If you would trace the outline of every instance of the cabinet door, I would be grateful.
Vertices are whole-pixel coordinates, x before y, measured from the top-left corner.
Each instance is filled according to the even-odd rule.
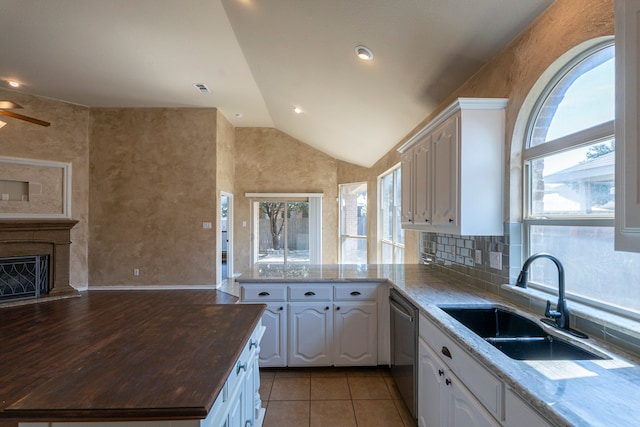
[[[453,427],[461,426],[472,427],[491,427],[500,425],[484,408],[464,386],[460,380],[449,371],[445,375],[446,377],[445,382],[446,394],[448,402],[448,418],[447,425]]]
[[[331,303],[289,303],[289,351],[288,366],[330,366],[332,362],[332,346],[333,332]]]
[[[549,427],[551,426],[538,412],[533,409],[511,390],[507,390],[505,397],[505,426],[512,427]]]
[[[433,226],[455,229],[458,220],[457,213],[458,171],[457,163],[459,135],[459,125],[460,115],[456,114],[434,130],[432,136],[433,164],[432,162],[433,172],[431,176],[436,184],[433,188],[432,217]]]
[[[444,376],[445,372],[438,358],[431,350],[423,339],[419,339],[418,387],[418,423],[420,427],[441,427],[446,419],[446,410],[443,414],[442,406],[444,402],[441,401],[441,389],[444,383]]]
[[[287,336],[286,329],[287,325],[286,318],[287,307],[285,302],[267,303],[267,307],[262,317],[262,324],[267,328],[261,342],[260,361],[260,366],[267,367],[283,367],[287,365],[286,348],[287,350]]]
[[[414,215],[413,211],[414,195],[414,150],[410,149],[401,155],[401,223],[406,224],[412,224]]]
[[[640,136],[637,125],[640,112],[638,105],[640,98],[640,68],[638,64],[640,53],[638,15],[640,11],[640,0],[616,0],[615,5],[616,65],[616,115],[615,122],[616,144],[616,208],[615,223],[616,227],[615,242],[616,250],[640,252],[640,177],[639,168]]]
[[[377,302],[335,302],[334,307],[334,366],[372,366],[377,365]]]
[[[245,422],[244,418],[245,402],[245,391],[243,386],[240,386],[237,393],[233,395],[230,401],[230,409],[228,417],[228,427],[244,427]]]
[[[432,185],[433,181],[430,177],[431,169],[431,158],[432,154],[431,147],[431,137],[427,136],[424,140],[417,144],[414,150],[414,167],[415,185],[414,196],[415,198],[413,206],[414,212],[414,223],[418,225],[430,225],[431,221]],[[404,201],[404,193],[402,196]]]

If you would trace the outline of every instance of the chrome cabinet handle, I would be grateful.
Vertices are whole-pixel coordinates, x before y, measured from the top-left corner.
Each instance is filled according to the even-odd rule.
[[[268,296],[271,294],[268,292],[264,291],[262,292],[261,292],[257,295],[260,296]]]
[[[251,348],[256,347],[256,349],[258,344],[257,341],[250,340],[249,347],[249,349],[253,349]]]
[[[316,295],[315,292],[309,291],[304,294],[306,296],[314,296]]]

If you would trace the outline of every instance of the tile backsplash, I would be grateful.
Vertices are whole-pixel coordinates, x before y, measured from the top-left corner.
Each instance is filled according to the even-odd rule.
[[[452,276],[464,280],[473,285],[499,294],[499,288],[502,284],[514,282],[520,269],[522,258],[522,250],[521,223],[505,223],[503,236],[461,236],[449,234],[424,232],[420,233],[419,243],[420,261],[426,264],[430,264]],[[491,264],[492,255],[500,264]]]

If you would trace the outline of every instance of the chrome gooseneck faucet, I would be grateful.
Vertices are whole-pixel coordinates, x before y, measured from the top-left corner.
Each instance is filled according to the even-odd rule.
[[[528,273],[531,263],[537,259],[542,258],[546,258],[552,261],[556,266],[558,270],[558,285],[559,289],[558,296],[558,301],[555,310],[550,310],[551,301],[547,300],[545,312],[544,314],[546,318],[541,320],[545,323],[563,330],[579,337],[587,338],[587,336],[570,328],[570,316],[565,296],[565,278],[564,269],[561,262],[555,257],[547,253],[539,253],[531,256],[526,260],[518,277],[515,285],[526,289],[528,281]]]

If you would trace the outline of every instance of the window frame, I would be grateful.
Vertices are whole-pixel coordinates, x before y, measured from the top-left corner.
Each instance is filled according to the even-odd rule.
[[[572,227],[615,227],[614,220],[615,214],[575,214],[532,216],[532,187],[531,162],[537,159],[610,140],[615,140],[615,119],[536,145],[530,146],[533,136],[535,122],[550,94],[565,75],[578,64],[590,56],[605,48],[615,45],[614,38],[607,38],[591,45],[568,60],[554,73],[546,79],[546,83],[538,93],[528,115],[522,145],[521,159],[522,193],[522,254],[524,259],[532,255],[531,250],[531,228],[536,225],[549,226]],[[637,320],[640,316],[634,311],[616,306],[612,303],[605,302],[568,292],[566,298],[600,310],[617,314]],[[554,286],[532,281],[530,287],[544,292],[556,294],[557,290]]]
[[[342,203],[343,195],[343,189],[354,186],[360,186],[364,185],[368,195],[368,183],[365,181],[361,182],[338,184],[339,221],[338,222],[338,236],[339,240],[338,249],[340,262],[344,263],[345,261],[343,257],[343,243],[345,239],[363,240],[363,241],[367,242],[368,236],[368,217],[367,220],[367,224],[364,235],[355,235],[343,233],[343,229],[344,223]],[[366,258],[368,261],[368,247],[366,250]],[[367,206],[368,204],[368,197],[367,199]]]
[[[383,221],[382,221],[384,209],[383,199],[382,195],[383,191],[382,180],[387,176],[392,175],[392,188],[395,189],[397,185],[402,185],[401,180],[401,163],[399,163],[377,176],[378,213],[377,224],[377,262],[382,264],[382,253],[384,245],[390,246],[391,251],[392,264],[404,263],[404,259],[405,243],[400,243],[394,240],[402,233],[404,242],[404,229],[400,226],[401,204],[401,190],[398,195],[399,200],[393,200],[393,206],[399,208],[392,211],[392,228],[391,232],[392,240],[384,239],[383,236]],[[397,251],[402,251],[402,260],[398,261],[396,257]],[[400,177],[395,173],[398,171],[400,172]]]

